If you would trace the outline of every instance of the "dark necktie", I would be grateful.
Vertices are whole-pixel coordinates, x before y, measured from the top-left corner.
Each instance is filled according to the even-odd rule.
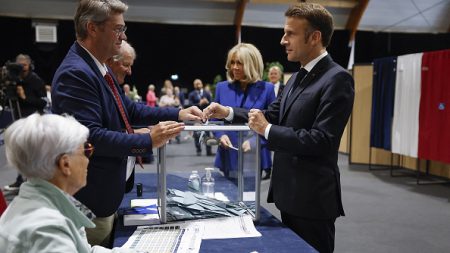
[[[301,68],[297,75],[293,85],[288,94],[288,97],[297,89],[300,84],[305,77],[308,73],[308,72],[305,68]]]
[[[106,80],[110,88],[113,93],[115,99],[118,106],[121,117],[124,122],[127,133],[130,134],[134,133],[134,131],[129,123],[128,119],[126,114],[121,100],[118,91],[110,74],[107,72],[104,77]],[[140,166],[143,168],[142,162],[142,158],[138,155],[136,158]]]
[[[282,94],[283,90],[285,87],[285,85],[280,83],[279,85],[278,94],[277,92],[277,97],[278,97]]]

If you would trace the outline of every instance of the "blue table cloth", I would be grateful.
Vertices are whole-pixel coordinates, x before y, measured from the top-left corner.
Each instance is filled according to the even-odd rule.
[[[256,228],[262,235],[262,237],[248,238],[225,239],[221,240],[202,240],[200,252],[248,252],[275,252],[279,253],[286,252],[303,252],[301,253],[318,252],[308,244],[291,230],[283,225],[279,220],[262,207],[261,212],[260,220],[255,224]],[[123,210],[130,206],[130,200],[137,198],[136,191],[136,186],[132,191],[125,195],[119,210],[119,219],[115,228],[114,241],[114,247],[120,247],[125,243],[135,230],[137,226],[123,226]],[[144,174],[136,173],[135,183],[143,183],[143,196],[140,198],[157,198],[156,174]],[[216,182],[215,191],[222,192],[226,195],[233,201],[237,195],[237,186],[223,177],[219,173],[214,173],[214,177]],[[176,175],[167,175],[167,187],[178,189],[183,191],[187,191],[188,174],[180,173]]]

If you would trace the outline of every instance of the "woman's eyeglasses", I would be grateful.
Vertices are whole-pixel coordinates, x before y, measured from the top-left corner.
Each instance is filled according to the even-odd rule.
[[[84,145],[84,155],[88,158],[89,158],[93,155],[94,151],[94,147],[91,143],[87,142],[85,142]]]

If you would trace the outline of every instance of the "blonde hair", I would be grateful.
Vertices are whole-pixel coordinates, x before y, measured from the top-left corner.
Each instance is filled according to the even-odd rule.
[[[231,61],[234,56],[243,64],[244,79],[239,81],[249,83],[253,83],[257,81],[262,79],[263,72],[264,68],[262,56],[260,52],[254,45],[247,43],[240,43],[235,46],[229,51],[225,67],[227,71],[227,78],[229,82],[235,81],[234,76],[232,72]]]

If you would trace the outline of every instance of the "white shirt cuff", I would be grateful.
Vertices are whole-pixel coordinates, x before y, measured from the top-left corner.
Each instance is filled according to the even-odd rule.
[[[265,129],[264,134],[265,139],[268,140],[269,134],[272,124],[268,124]]]
[[[223,118],[227,121],[231,121],[230,122],[234,119],[234,112],[232,107],[228,106],[226,107],[228,107],[230,111],[227,117]]]

